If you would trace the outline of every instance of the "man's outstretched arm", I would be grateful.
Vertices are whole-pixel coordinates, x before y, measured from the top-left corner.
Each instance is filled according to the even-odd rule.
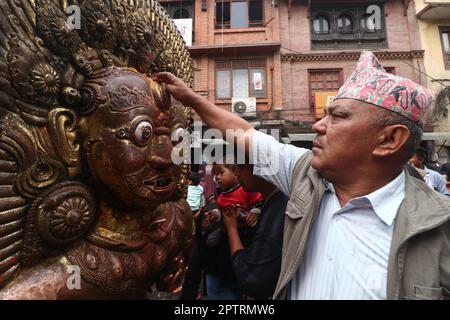
[[[232,113],[222,109],[207,100],[196,93],[191,89],[180,79],[171,73],[166,72],[162,72],[155,75],[154,80],[166,86],[167,90],[171,93],[174,98],[183,104],[194,109],[209,128],[214,128],[220,130],[225,138],[226,136],[226,130],[229,129],[235,130],[237,129],[244,130],[245,134],[235,137],[235,143],[240,146],[245,142],[245,151],[247,155],[251,149],[251,141],[255,130],[248,122]]]
[[[273,137],[256,131],[251,125],[241,118],[214,105],[194,92],[180,79],[170,73],[164,72],[156,74],[154,78],[157,82],[164,84],[173,97],[183,104],[194,109],[199,115],[208,127],[220,130],[223,136],[226,137],[226,129],[244,130],[244,134],[237,135],[234,140],[238,147],[242,148],[245,144],[245,154],[250,156],[250,160],[254,165],[254,174],[263,177],[283,191],[286,195],[290,195],[292,174],[296,161],[308,150],[280,143]]]

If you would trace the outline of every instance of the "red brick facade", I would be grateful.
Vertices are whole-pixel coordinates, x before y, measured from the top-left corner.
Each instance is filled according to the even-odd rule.
[[[257,108],[262,127],[265,121],[277,117],[285,120],[302,121],[306,124],[306,132],[315,118],[314,108],[310,104],[310,84],[309,77],[310,71],[323,69],[340,70],[344,82],[353,69],[362,48],[352,47],[329,49],[312,49],[311,37],[311,4],[322,6],[326,12],[327,6],[339,6],[338,4],[363,6],[372,4],[372,1],[352,0],[342,1],[320,0],[307,1],[293,0],[264,0],[263,27],[240,29],[219,29],[215,27],[216,11],[216,0],[195,0],[194,27],[195,39],[190,50],[195,65],[194,82],[194,90],[205,96],[211,101],[227,110],[231,110],[231,99],[218,99],[216,89],[216,61],[249,59],[266,59],[265,73],[266,87],[266,97],[257,98]],[[423,70],[423,51],[421,50],[417,24],[413,6],[402,0],[388,0],[383,2],[386,38],[386,45],[370,49],[377,53],[383,65],[392,68],[396,74],[410,78],[419,83],[426,84],[425,78],[418,70]]]

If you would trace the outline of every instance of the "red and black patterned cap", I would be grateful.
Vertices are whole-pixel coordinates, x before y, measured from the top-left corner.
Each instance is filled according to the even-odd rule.
[[[411,120],[422,128],[429,114],[429,106],[435,97],[435,93],[431,90],[425,88],[409,79],[387,73],[374,54],[370,51],[363,51],[361,55],[355,70],[347,81],[340,89],[334,100],[343,99],[353,99],[369,103],[397,113]]]

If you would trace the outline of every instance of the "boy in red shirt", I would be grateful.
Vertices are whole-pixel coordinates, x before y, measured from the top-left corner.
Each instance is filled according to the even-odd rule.
[[[253,227],[257,224],[258,216],[252,209],[261,204],[263,199],[261,193],[253,193],[244,191],[232,169],[224,165],[216,165],[214,168],[217,182],[223,190],[217,199],[217,206],[219,210],[215,210],[205,213],[204,229],[203,237],[205,260],[205,267],[208,299],[219,300],[223,299],[234,300],[243,298],[243,292],[236,280],[232,267],[230,255],[230,250],[227,236],[223,227],[219,211],[224,211],[225,208],[233,206],[239,206],[241,213],[238,230],[244,245],[249,245],[254,231]]]
[[[243,188],[239,183],[236,177],[229,167],[222,165],[217,165],[217,181],[221,186],[223,190],[217,200],[218,207],[222,209],[227,207],[231,205],[239,205],[243,211],[248,212],[262,201],[262,195],[258,192],[246,192]]]
[[[220,164],[215,166],[216,180],[223,190],[217,200],[217,205],[221,212],[226,208],[230,206],[238,206],[240,211],[239,228],[239,233],[241,234],[243,242],[246,247],[250,245],[251,239],[254,233],[253,227],[257,224],[258,219],[257,210],[261,205],[263,201],[262,195],[258,192],[246,192],[240,184],[236,175],[234,174],[232,165],[227,166],[227,165]]]

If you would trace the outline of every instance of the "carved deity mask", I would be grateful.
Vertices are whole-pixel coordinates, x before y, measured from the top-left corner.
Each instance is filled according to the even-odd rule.
[[[112,67],[99,71],[100,78],[95,75],[85,84],[89,91],[94,92],[99,105],[93,113],[81,119],[80,124],[80,131],[82,135],[82,156],[87,164],[96,183],[108,198],[120,201],[124,205],[131,208],[153,208],[170,198],[176,190],[180,171],[171,161],[172,144],[171,139],[172,129],[180,127],[169,111],[170,98],[162,87],[145,76],[129,69]]]

